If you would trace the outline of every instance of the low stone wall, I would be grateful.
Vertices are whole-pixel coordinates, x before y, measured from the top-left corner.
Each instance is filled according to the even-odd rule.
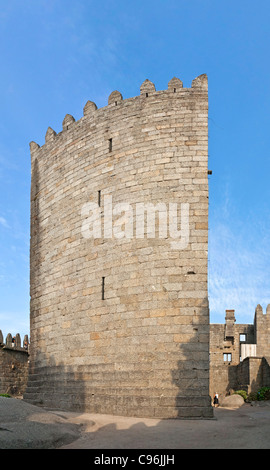
[[[235,389],[238,380],[237,377],[238,367],[237,365],[223,364],[224,363],[217,364],[213,364],[212,365],[210,361],[210,390],[209,390],[212,400],[216,392],[220,397],[224,397],[228,395],[232,389]]]
[[[22,396],[24,393],[27,385],[29,364],[29,348],[28,337],[24,337],[23,348],[21,345],[20,335],[18,334],[13,338],[9,333],[4,343],[3,336],[0,329],[0,394],[6,393],[12,396]]]
[[[263,386],[263,358],[259,357],[247,357],[239,364],[238,369],[238,388],[246,390],[249,393],[253,392],[257,392],[258,389]]]
[[[264,357],[263,360],[263,367],[262,371],[263,381],[263,386],[270,387],[270,357]]]
[[[269,358],[259,357],[246,357],[243,361],[236,365],[230,364],[211,364],[210,371],[210,384],[213,384],[210,388],[210,395],[213,399],[214,393],[218,393],[220,397],[224,397],[230,394],[234,390],[244,390],[248,393],[256,392],[262,387],[266,386],[270,387],[270,373]]]

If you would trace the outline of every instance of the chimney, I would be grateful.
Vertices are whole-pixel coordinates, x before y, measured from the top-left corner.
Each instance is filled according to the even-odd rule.
[[[226,310],[225,325],[225,340],[228,339],[233,339],[234,337],[234,324],[236,320],[235,317],[235,310]]]

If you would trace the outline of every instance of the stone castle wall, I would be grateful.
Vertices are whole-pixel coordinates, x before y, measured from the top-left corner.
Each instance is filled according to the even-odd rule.
[[[257,305],[255,312],[254,325],[255,323],[255,341],[257,344],[257,355],[260,356],[270,357],[270,304],[266,307],[266,312],[264,315],[261,305]]]
[[[229,394],[230,390],[236,388],[238,383],[238,366],[240,362],[241,352],[241,348],[240,335],[246,335],[246,343],[250,344],[255,343],[254,334],[254,326],[250,324],[234,324],[233,331],[229,332],[231,336],[226,336],[226,324],[210,324],[210,395],[212,398],[217,391],[222,396]],[[224,359],[224,354],[227,355]]]
[[[235,324],[234,310],[227,310],[226,315],[225,324],[210,324],[210,395],[212,398],[217,391],[222,398],[231,392],[229,391],[242,389],[248,392],[256,392],[261,387],[270,385],[270,306],[269,304],[264,315],[262,308],[259,304],[255,309],[254,324]]]
[[[183,88],[182,82],[175,78],[170,81],[167,90],[156,91],[154,84],[147,80],[142,84],[139,96],[124,100],[118,91],[111,93],[107,107],[99,109],[90,101],[85,105],[83,117],[76,122],[70,114],[65,116],[62,130],[58,135],[49,127],[43,147],[31,141],[32,177],[31,202],[31,353],[29,381],[25,400],[52,407],[132,416],[169,417],[212,417],[209,395],[209,319],[207,273],[208,243],[208,93],[207,78],[204,74],[193,81],[191,88]],[[162,217],[171,204],[178,204],[178,229],[182,228],[181,237],[173,240],[169,233],[147,233],[145,216],[140,213],[138,226],[133,225],[130,210],[137,214],[142,204],[160,205],[154,226],[158,232],[158,216]],[[180,222],[185,210],[186,228]],[[113,229],[109,216],[112,207]],[[180,243],[177,249],[172,241]],[[146,225],[142,231],[142,219]]]
[[[21,339],[19,333],[13,339],[9,332],[4,342],[2,331],[0,329],[0,394],[8,394],[12,396],[23,396],[27,385],[29,361],[29,345],[27,336],[24,337],[23,345],[21,347]]]

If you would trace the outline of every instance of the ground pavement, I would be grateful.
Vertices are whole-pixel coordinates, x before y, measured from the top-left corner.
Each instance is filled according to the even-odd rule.
[[[88,413],[75,413],[55,410],[51,411],[31,405],[23,400],[0,397],[0,449],[156,449],[270,449],[270,407],[268,402],[254,406],[246,404],[236,408],[214,408],[214,419],[208,420],[167,420],[136,418],[121,417]]]

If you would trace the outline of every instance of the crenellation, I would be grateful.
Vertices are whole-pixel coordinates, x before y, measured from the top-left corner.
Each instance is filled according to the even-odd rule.
[[[208,89],[208,79],[206,74],[202,74],[194,79],[191,86],[194,90],[196,89],[200,89],[204,91],[207,91]]]
[[[45,143],[51,142],[56,136],[57,135],[55,131],[50,127],[49,126],[46,132],[45,139]]]
[[[174,77],[169,81],[168,86],[168,90],[174,92],[174,93],[183,88],[183,82],[178,78]]]
[[[93,102],[89,100],[88,100],[83,109],[83,115],[87,117],[88,116],[93,115],[94,112],[98,109],[96,104]]]
[[[6,338],[6,346],[10,348],[11,348],[13,343],[13,339],[11,333],[8,333],[7,337]]]
[[[193,80],[192,84],[192,88],[183,88],[183,84],[181,80],[175,77],[171,79],[168,85],[168,91],[181,91],[181,98],[185,99],[189,107],[193,103],[190,109],[192,116],[193,114],[194,108],[197,104],[190,94],[193,88],[198,89],[200,88],[207,92],[207,75],[202,75]],[[122,94],[118,91],[113,91],[109,97],[108,101],[108,105],[112,104],[116,105],[123,101],[127,107],[132,106],[138,97],[131,98],[123,100]],[[154,93],[161,98],[166,91],[156,91],[155,85],[148,79],[143,82],[140,88],[141,95],[146,96]],[[83,117],[93,117],[93,112],[98,111],[102,120],[102,113],[107,112],[107,107],[98,109],[95,103],[91,101],[87,101],[87,102],[83,109]],[[64,119],[62,125],[64,130],[66,130],[75,123],[80,123],[82,120],[75,121],[73,115],[67,114]],[[61,136],[61,131],[58,135],[54,130],[49,127],[46,134],[45,143],[51,141],[56,136]],[[206,114],[202,113],[204,107],[201,103],[199,107],[200,111],[198,115],[198,119],[205,119]],[[183,116],[190,110],[182,106]],[[173,113],[167,110],[166,115],[169,116]],[[207,126],[206,121],[202,125]],[[205,108],[207,112],[207,104]],[[34,145],[35,142],[30,143]],[[196,115],[192,117],[196,118]],[[33,151],[35,148],[33,145]]]
[[[148,97],[148,96],[156,91],[155,85],[149,80],[147,78],[142,84],[140,88],[140,94],[144,96],[144,97]]]
[[[255,314],[259,315],[262,314],[263,314],[263,309],[261,305],[259,304],[258,304],[255,310]]]
[[[121,93],[120,92],[116,90],[111,93],[108,99],[108,105],[110,105],[112,104],[116,106],[117,105],[123,100],[123,97]]]
[[[36,143],[37,142],[32,141],[29,144],[31,154],[35,154],[33,153],[41,147]]]
[[[70,129],[71,126],[76,122],[74,117],[72,115],[68,114],[67,113],[62,123],[62,126],[63,130],[67,130]]]

